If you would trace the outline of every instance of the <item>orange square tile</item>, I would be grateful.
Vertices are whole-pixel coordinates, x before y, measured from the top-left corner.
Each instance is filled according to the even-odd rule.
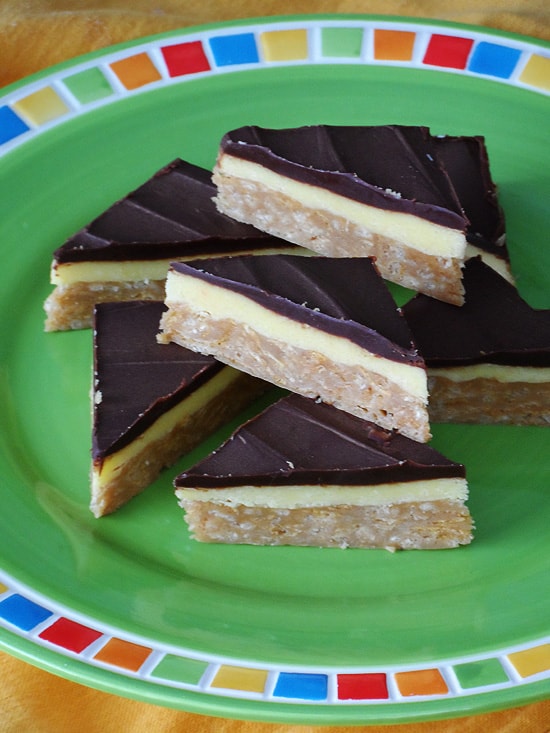
[[[148,657],[151,653],[153,649],[127,641],[115,638],[111,638],[97,653],[94,657],[97,660],[132,671],[138,671]]]
[[[445,681],[438,669],[426,669],[395,673],[395,679],[399,690],[402,695],[407,697],[412,696],[426,696],[447,694],[449,690]]]
[[[408,61],[412,60],[414,46],[416,35],[414,32],[377,29],[374,32],[374,59],[381,60]]]
[[[161,75],[147,53],[143,52],[130,57],[113,62],[109,65],[127,90],[132,90],[157,81],[161,80]]]

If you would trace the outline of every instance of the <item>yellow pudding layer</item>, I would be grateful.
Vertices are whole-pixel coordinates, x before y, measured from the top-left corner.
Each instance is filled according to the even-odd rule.
[[[463,478],[448,478],[372,485],[348,486],[335,485],[247,486],[208,489],[198,488],[178,488],[175,493],[180,501],[190,501],[211,502],[221,505],[230,506],[237,505],[265,507],[280,509],[291,509],[303,507],[316,507],[342,505],[351,506],[377,506],[400,503],[448,500],[464,502],[468,497],[467,481]]]
[[[383,233],[387,238],[406,242],[408,246],[426,254],[463,260],[466,249],[466,241],[464,232],[439,225],[408,213],[391,211],[367,205],[332,192],[320,187],[296,181],[274,172],[261,165],[225,153],[218,158],[217,169],[221,175],[257,182],[274,191],[282,193],[294,199],[304,206],[314,210],[320,209],[345,218],[366,230]]]
[[[469,243],[466,245],[466,260],[480,255],[483,261],[505,279],[512,284],[514,284],[514,279],[507,261],[492,254]]]
[[[79,282],[129,282],[165,279],[171,262],[178,261],[189,261],[211,257],[232,256],[252,254],[257,255],[289,254],[298,255],[313,255],[311,251],[293,244],[289,243],[287,248],[261,249],[257,250],[245,249],[241,251],[229,252],[203,253],[191,256],[166,258],[154,260],[99,261],[93,260],[63,263],[52,261],[50,276],[50,282],[54,285],[67,285]]]
[[[51,266],[50,281],[52,285],[67,285],[79,282],[110,282],[125,281],[129,282],[151,280],[164,280],[170,265],[173,259],[118,261],[88,261],[65,263],[58,263],[54,261]]]
[[[97,492],[102,484],[106,484],[113,480],[118,472],[124,470],[124,466],[150,443],[161,438],[169,432],[171,428],[186,419],[191,420],[195,412],[199,411],[207,403],[225,390],[240,377],[240,373],[231,367],[225,367],[207,382],[195,390],[180,403],[159,418],[133,441],[116,452],[106,457],[101,464],[94,463],[92,473],[92,490]],[[99,391],[94,394],[94,399],[102,399]]]
[[[428,377],[435,376],[447,379],[456,382],[464,382],[479,379],[490,379],[505,383],[518,382],[538,384],[550,382],[550,367],[533,367],[513,366],[494,364],[476,364],[460,367],[428,368]]]
[[[278,314],[240,294],[193,276],[172,271],[168,275],[166,283],[166,303],[168,307],[179,302],[185,302],[195,311],[208,313],[209,318],[218,319],[230,319],[241,323],[250,324],[256,332],[268,338],[307,350],[329,355],[347,366],[361,365],[368,370],[385,377],[425,403],[428,399],[426,371],[422,367],[399,363],[372,354],[346,338],[335,336],[308,325]]]

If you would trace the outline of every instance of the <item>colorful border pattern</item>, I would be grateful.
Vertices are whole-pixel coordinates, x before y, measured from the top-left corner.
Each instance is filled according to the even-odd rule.
[[[41,646],[91,665],[152,684],[206,694],[275,703],[328,705],[379,704],[457,698],[502,690],[550,678],[550,637],[481,655],[455,659],[433,661],[427,664],[339,669],[265,665],[212,656],[161,645],[157,642],[130,636],[121,630],[97,624],[66,609],[56,609],[48,602],[4,575],[0,584],[0,626]]]
[[[0,155],[52,126],[128,95],[206,75],[281,65],[341,63],[372,65],[393,65],[419,69],[428,69],[479,77],[550,96],[550,49],[525,39],[496,34],[474,28],[428,25],[404,21],[356,20],[350,16],[350,20],[319,18],[211,28],[201,32],[157,37],[121,50],[114,49],[25,85],[0,98]]]
[[[278,65],[337,64],[393,65],[418,69],[428,69],[479,77],[550,96],[550,49],[527,40],[465,27],[437,26],[399,20],[324,18],[288,21],[270,21],[170,34],[106,51],[70,65],[64,65],[23,85],[17,84],[0,97],[0,156],[56,125],[130,95],[203,76]],[[192,651],[166,647],[147,639],[134,638],[118,629],[104,627],[65,608],[57,608],[7,575],[0,575],[0,627],[40,646],[92,666],[157,685],[201,693],[263,702],[326,705],[376,704],[458,698],[512,688],[550,678],[550,637],[481,655],[408,666],[329,669],[254,664],[245,661],[204,656]]]

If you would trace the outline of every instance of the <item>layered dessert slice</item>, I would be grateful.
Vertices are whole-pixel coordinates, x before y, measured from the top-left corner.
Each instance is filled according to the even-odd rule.
[[[462,207],[469,221],[466,233],[466,259],[479,255],[486,263],[511,282],[514,281],[506,242],[505,215],[498,197],[498,190],[491,173],[487,148],[483,136],[438,136],[433,138],[437,152],[450,178]]]
[[[466,504],[468,492],[464,466],[449,460],[432,448],[324,404],[296,395],[283,398],[243,425],[218,449],[174,480],[176,494],[192,536],[204,542],[402,549],[436,549],[468,544],[472,538],[472,519]]]
[[[93,306],[98,302],[139,299],[162,300],[164,296],[164,282],[170,262],[174,260],[225,255],[235,253],[295,251],[298,247],[272,237],[219,213],[213,201],[215,188],[211,180],[211,172],[178,159],[159,171],[142,185],[114,204],[78,232],[54,252],[50,280],[55,287],[45,304],[46,316],[45,330],[65,330],[91,326]]]
[[[318,398],[358,416],[399,431],[419,441],[427,441],[430,437],[427,409],[427,382],[424,362],[415,348],[408,326],[372,260],[368,258],[334,258],[267,255],[262,257],[240,256],[173,264],[166,280],[166,313],[162,316],[159,340],[166,343],[172,341],[198,352],[212,355],[223,362],[306,397]]]
[[[523,299],[513,285],[477,257],[468,260],[464,269],[466,301],[460,309],[418,294],[403,307],[403,312],[410,326],[419,349],[425,359],[428,371],[430,419],[437,422],[493,423],[550,426],[550,310],[535,310]]]
[[[217,187],[216,204],[221,211],[241,221],[330,257],[374,256],[383,278],[457,305],[463,302],[461,271],[466,252],[466,234],[469,224],[454,187],[438,154],[438,146],[427,128],[391,125],[366,127],[318,125],[287,129],[267,129],[254,126],[243,127],[226,133],[221,141],[213,178]]]
[[[159,320],[164,307],[162,301],[125,302],[97,304],[94,316],[94,378],[92,390],[93,428],[92,440],[91,509],[96,518],[111,513],[149,485],[164,467],[171,465],[251,402],[267,388],[265,384],[214,360],[174,345],[160,346],[156,341]]]

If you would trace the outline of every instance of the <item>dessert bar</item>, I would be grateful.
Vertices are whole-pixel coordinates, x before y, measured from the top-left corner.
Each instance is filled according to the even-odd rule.
[[[172,264],[166,283],[166,311],[162,318],[159,340],[166,343],[172,341],[198,352],[212,355],[223,362],[306,397],[319,398],[351,413],[424,442],[430,438],[427,409],[427,386],[425,366],[415,347],[407,324],[371,258],[334,258],[310,256],[267,255],[229,257]]]
[[[477,257],[469,260],[464,269],[466,301],[460,309],[418,294],[402,308],[416,342],[426,362],[428,373],[430,419],[435,422],[493,423],[550,426],[550,310],[532,309],[512,285]]]
[[[91,509],[96,517],[111,513],[144,489],[155,479],[163,468],[172,464],[248,405],[267,388],[264,383],[214,360],[174,345],[160,346],[156,341],[159,320],[164,307],[162,302],[147,301],[104,303],[96,305],[94,316],[94,379],[92,389],[93,431],[92,438]]]
[[[176,494],[192,536],[204,542],[400,549],[441,549],[467,544],[472,540],[472,521],[466,502],[468,491],[464,466],[446,458],[432,448],[322,403],[295,394],[283,398],[243,425],[218,449],[175,479]]]
[[[457,189],[468,192],[472,171],[476,198],[479,186],[491,188],[480,217],[500,215],[495,189],[490,176],[485,148],[479,137],[473,145],[461,138],[454,138],[454,143],[444,144],[425,127],[391,125],[373,126],[339,126],[318,125],[295,128],[275,129],[246,126],[226,133],[221,140],[213,177],[217,187],[216,204],[221,212],[270,233],[329,257],[375,256],[382,277],[456,305],[463,303],[462,268],[466,255],[467,235],[476,236],[479,222],[471,229],[467,211],[478,214],[477,206],[461,204]],[[483,235],[476,238],[493,242],[502,236],[500,219],[483,227]],[[450,161],[451,171],[457,178],[466,173],[466,181],[454,186],[440,153]],[[467,158],[465,165],[455,159],[457,150]]]
[[[98,302],[136,300],[163,300],[164,282],[170,262],[174,260],[225,255],[233,253],[295,252],[298,247],[271,237],[249,226],[237,222],[218,212],[213,202],[215,188],[211,180],[211,172],[178,158],[156,173],[141,186],[111,206],[90,223],[71,237],[54,252],[50,279],[55,288],[45,302],[46,318],[45,328],[49,331],[90,327],[94,305]]]

